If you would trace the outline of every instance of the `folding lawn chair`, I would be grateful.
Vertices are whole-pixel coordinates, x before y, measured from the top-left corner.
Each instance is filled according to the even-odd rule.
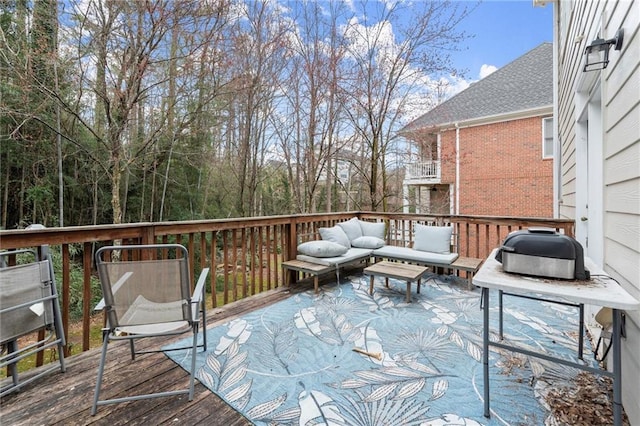
[[[103,329],[103,345],[91,414],[95,415],[98,405],[183,394],[189,394],[189,401],[193,400],[196,354],[197,347],[202,346],[206,351],[206,334],[203,332],[203,343],[198,345],[198,335],[200,315],[202,315],[203,329],[206,330],[205,285],[209,269],[202,270],[193,293],[191,291],[189,258],[187,250],[184,246],[175,244],[110,246],[99,249],[96,253],[96,265],[103,293],[103,300],[95,309],[105,309],[107,320],[107,327]],[[113,340],[129,340],[131,357],[134,361],[136,354],[156,352],[161,352],[161,349],[137,351],[133,342],[138,339],[182,334],[188,332],[194,334],[191,346],[173,349],[191,349],[191,363],[189,385],[188,389],[130,396],[119,398],[99,400],[109,342]]]
[[[0,357],[0,368],[7,367],[12,382],[0,389],[0,397],[17,390],[51,372],[58,369],[58,364],[62,372],[66,370],[64,356],[65,341],[51,257],[47,246],[41,246],[39,255],[35,249],[25,249],[0,252],[0,343],[2,350]],[[43,351],[57,347],[57,362],[24,380],[20,381],[17,365],[19,361]],[[19,348],[20,338],[31,334],[38,337],[34,340],[30,338],[24,347]],[[26,259],[26,263],[9,266],[10,260],[19,258]]]

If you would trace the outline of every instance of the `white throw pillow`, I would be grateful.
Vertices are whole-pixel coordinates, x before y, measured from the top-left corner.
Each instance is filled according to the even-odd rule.
[[[357,218],[354,217],[348,221],[337,223],[338,226],[343,229],[343,230],[349,239],[351,243],[357,238],[362,237],[363,235],[361,227]]]
[[[320,258],[341,256],[349,250],[342,245],[329,241],[315,240],[317,241],[309,241],[298,245],[297,250],[299,254]]]
[[[451,238],[453,231],[453,227],[449,226],[430,226],[418,224],[414,225],[415,238],[413,248],[416,250],[444,254],[450,254]]]
[[[342,228],[338,226],[334,226],[330,228],[319,228],[319,232],[322,240],[334,242],[339,244],[349,249],[351,245],[349,238]]]
[[[369,236],[362,236],[351,241],[352,247],[371,249],[376,249],[381,247],[385,245],[385,241],[380,238]]]
[[[385,222],[371,222],[359,220],[360,225],[362,230],[362,236],[370,236],[379,238],[384,240],[385,236]]]

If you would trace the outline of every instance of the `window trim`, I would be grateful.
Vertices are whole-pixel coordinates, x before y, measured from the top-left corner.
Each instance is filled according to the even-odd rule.
[[[553,124],[554,116],[547,117],[542,118],[541,124],[542,128],[541,137],[541,151],[542,159],[554,159]],[[546,147],[547,140],[550,144],[551,152],[547,152]],[[547,136],[546,130],[549,125],[549,131],[551,134]],[[552,123],[547,126],[548,120]]]

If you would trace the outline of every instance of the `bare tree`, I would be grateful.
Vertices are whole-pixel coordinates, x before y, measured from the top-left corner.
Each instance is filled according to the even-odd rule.
[[[297,5],[297,20],[300,24],[298,31],[291,35],[291,58],[289,62],[288,77],[283,82],[282,90],[286,99],[283,108],[287,113],[291,130],[284,129],[279,133],[288,137],[281,137],[281,146],[288,166],[290,183],[294,192],[297,210],[315,212],[319,206],[320,182],[325,179],[326,210],[330,212],[334,168],[337,142],[340,125],[342,104],[339,100],[340,92],[340,66],[345,50],[339,20],[345,17],[347,11],[342,3],[334,2],[327,3],[305,2]]]
[[[355,132],[369,154],[368,163],[359,165],[361,173],[367,182],[370,208],[387,210],[386,202],[388,193],[386,167],[391,152],[392,136],[403,113],[409,95],[420,82],[420,77],[430,73],[455,72],[447,53],[466,37],[464,33],[457,32],[456,27],[469,12],[467,5],[449,1],[436,2],[415,2],[409,6],[401,2],[390,4],[368,5],[363,21],[352,20],[346,34],[350,42],[349,51],[353,71],[349,78],[345,93],[350,95],[348,111]]]
[[[232,46],[230,52],[234,65],[234,74],[229,93],[229,114],[227,124],[229,135],[229,148],[226,153],[230,164],[236,165],[232,170],[237,184],[235,202],[236,213],[241,216],[256,214],[259,210],[259,190],[263,177],[262,173],[272,135],[267,130],[270,116],[274,113],[274,104],[282,67],[282,58],[286,56],[286,36],[290,23],[282,18],[277,9],[272,8],[269,2],[257,1],[246,3],[237,11],[242,18],[236,20],[231,37]]]
[[[171,156],[177,139],[202,110],[202,106],[189,101],[199,93],[193,90],[197,83],[197,75],[192,74],[193,68],[188,66],[201,48],[212,40],[221,21],[221,15],[227,6],[226,2],[202,3],[194,0],[170,1],[157,0],[145,2],[93,1],[74,4],[79,23],[70,29],[69,41],[74,41],[80,89],[77,93],[79,102],[94,102],[93,115],[89,118],[76,105],[64,104],[68,112],[74,115],[94,137],[101,150],[93,156],[95,163],[109,179],[110,183],[113,223],[122,223],[127,190],[126,178],[130,175],[130,165],[148,157],[142,153],[151,152],[151,160],[145,165],[150,167],[154,183],[161,163],[165,164],[163,185],[167,184]],[[199,97],[200,103],[212,102],[212,96]],[[153,218],[153,205],[158,197],[151,195],[150,213]],[[164,196],[160,196],[160,212],[164,211]],[[177,73],[178,67],[184,71],[178,84]],[[155,195],[155,183],[150,191]]]

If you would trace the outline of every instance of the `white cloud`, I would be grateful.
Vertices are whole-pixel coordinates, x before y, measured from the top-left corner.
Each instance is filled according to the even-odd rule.
[[[480,69],[479,75],[479,79],[482,79],[491,74],[498,69],[496,66],[491,65],[483,64]]]
[[[450,76],[447,80],[449,85],[446,86],[446,99],[468,88],[474,81],[469,81],[454,76]]]
[[[354,4],[353,0],[344,0],[343,2],[347,9],[351,11],[351,12],[355,12],[356,11],[356,7]]]

